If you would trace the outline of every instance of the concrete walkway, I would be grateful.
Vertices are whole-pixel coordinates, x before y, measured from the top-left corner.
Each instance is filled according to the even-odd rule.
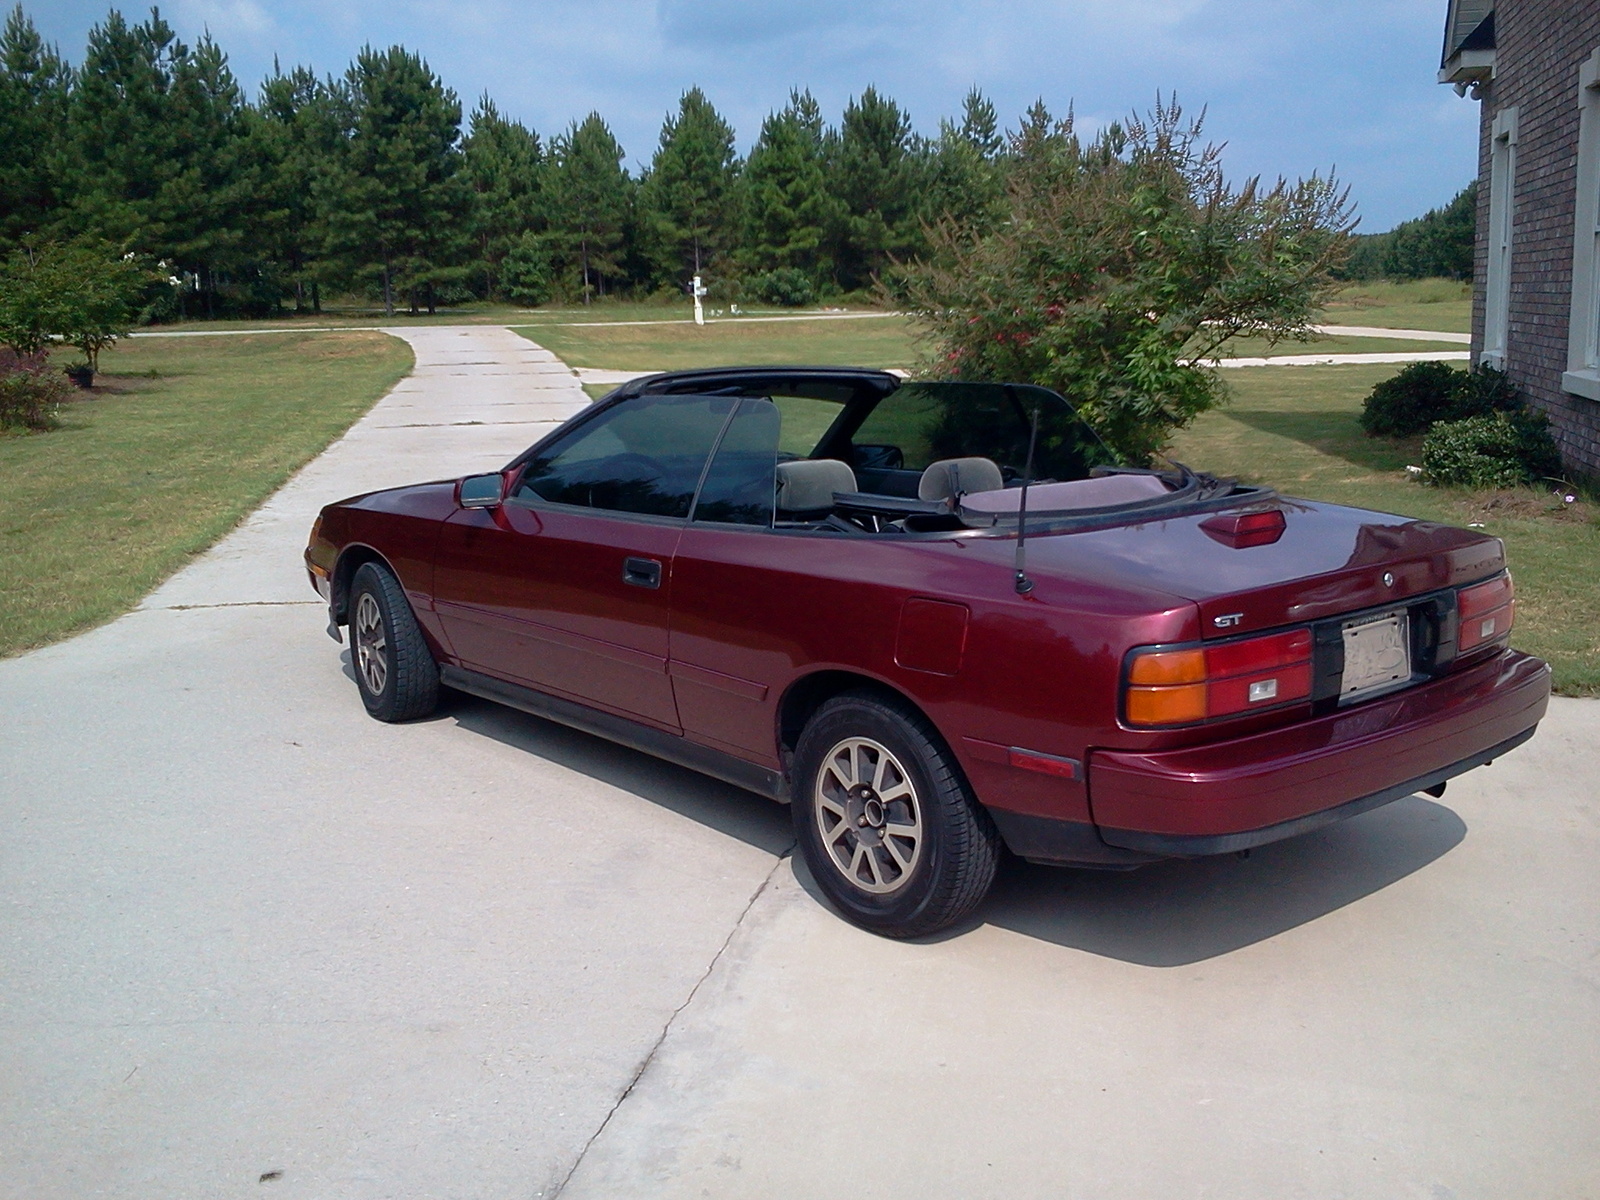
[[[1013,866],[970,926],[916,945],[871,938],[828,914],[790,858],[787,812],[738,790],[495,706],[463,699],[433,720],[395,728],[368,720],[298,562],[306,527],[321,502],[370,487],[496,466],[585,399],[561,364],[517,335],[485,327],[403,332],[419,356],[416,372],[230,538],[119,622],[0,665],[0,815],[0,1195],[34,1198],[727,1197],[922,1197],[1535,1198],[1600,1195],[1600,811],[1600,704],[1558,700],[1538,739],[1490,768],[1314,835],[1235,858],[1096,875]]]

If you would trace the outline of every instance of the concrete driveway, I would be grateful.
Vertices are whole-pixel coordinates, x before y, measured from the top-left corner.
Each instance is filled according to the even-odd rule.
[[[569,371],[508,331],[480,327],[408,331],[418,370],[229,539],[113,625],[0,665],[0,1197],[885,1197],[1572,1198],[1600,1195],[1600,704],[1561,700],[1531,745],[1454,783],[1441,801],[1417,796],[1312,836],[1236,858],[1103,876],[1014,866],[971,925],[917,945],[873,939],[828,914],[791,858],[785,810],[724,785],[517,713],[463,698],[430,721],[395,728],[368,720],[297,561],[309,519],[325,500],[376,486],[495,467],[585,400]]]

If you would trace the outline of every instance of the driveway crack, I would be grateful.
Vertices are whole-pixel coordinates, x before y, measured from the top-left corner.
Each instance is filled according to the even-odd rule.
[[[680,1015],[690,1006],[701,988],[711,976],[757,902],[794,849],[793,842],[782,853],[750,897],[724,940],[686,997],[670,1014],[660,1033],[595,1131],[585,1143],[569,1169],[549,1193],[549,1200],[555,1200],[560,1196],[614,1116],[626,1101],[661,1049]]]

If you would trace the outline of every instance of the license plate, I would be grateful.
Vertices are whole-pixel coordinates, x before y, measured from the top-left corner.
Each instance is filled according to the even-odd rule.
[[[1403,610],[1344,624],[1342,630],[1344,665],[1341,689],[1341,701],[1351,701],[1408,682],[1412,675],[1407,614]]]

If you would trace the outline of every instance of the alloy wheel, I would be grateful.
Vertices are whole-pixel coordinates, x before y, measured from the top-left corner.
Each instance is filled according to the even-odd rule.
[[[828,753],[814,785],[813,806],[822,844],[831,863],[853,887],[869,894],[886,895],[898,891],[911,877],[921,857],[925,834],[920,803],[910,773],[881,742],[854,736],[840,741]]]
[[[365,686],[371,695],[378,696],[382,694],[389,672],[387,648],[388,644],[381,611],[375,597],[369,592],[362,592],[357,603],[355,626],[356,665]]]

